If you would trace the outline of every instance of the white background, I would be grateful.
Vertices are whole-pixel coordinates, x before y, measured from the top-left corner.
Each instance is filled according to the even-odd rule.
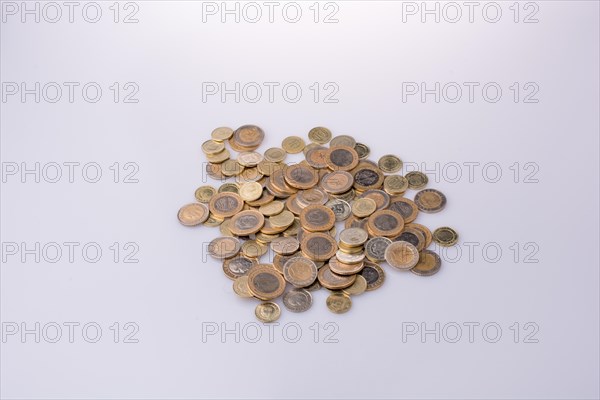
[[[7,175],[2,183],[1,206],[3,257],[1,272],[1,317],[4,334],[10,327],[63,326],[62,337],[54,344],[42,335],[6,335],[1,345],[1,396],[9,398],[599,398],[598,119],[598,2],[539,1],[521,10],[516,24],[511,2],[498,2],[503,14],[497,24],[485,21],[480,3],[470,24],[465,6],[457,23],[403,14],[404,2],[337,2],[337,23],[323,23],[324,3],[317,24],[310,3],[303,3],[300,23],[285,22],[278,7],[272,24],[265,15],[256,23],[204,14],[202,2],[137,2],[137,23],[123,24],[123,16],[134,10],[120,3],[119,23],[113,22],[112,2],[99,3],[103,13],[99,23],[85,22],[78,7],[70,24],[66,12],[57,24],[5,14],[1,29],[1,81],[21,83],[79,82],[74,101],[34,102],[34,96],[7,96],[1,104],[1,155],[4,173],[14,163],[99,163],[103,175],[98,183],[87,183],[78,168],[72,184],[65,174],[57,184],[29,175]],[[448,225],[459,231],[461,253],[448,251],[440,273],[428,279],[386,268],[387,278],[382,289],[355,298],[350,313],[334,316],[325,307],[326,290],[316,293],[312,309],[300,315],[283,312],[270,344],[268,328],[261,325],[262,338],[252,344],[245,335],[203,336],[203,328],[214,325],[253,334],[255,301],[235,297],[218,261],[205,258],[203,245],[219,234],[217,228],[185,228],[175,218],[178,207],[193,200],[194,189],[204,183],[201,144],[216,126],[236,126],[255,122],[267,132],[262,151],[291,135],[303,135],[319,124],[368,144],[375,160],[387,152],[399,155],[407,165],[426,165],[432,186],[448,195],[448,207],[440,214],[419,216],[417,221],[433,228]],[[303,91],[299,102],[288,102],[277,89],[272,103],[265,92],[257,103],[212,95],[203,101],[203,82],[249,83],[297,83]],[[403,101],[403,82],[480,83],[471,103],[465,91],[457,103],[413,96]],[[6,253],[7,243],[81,243],[71,264],[66,253],[57,263]],[[113,102],[112,83],[136,83],[138,103]],[[136,163],[138,183],[115,183],[111,164]],[[536,103],[514,102],[510,85],[537,84]],[[93,104],[80,97],[82,85],[96,81],[103,89],[102,99]],[[80,247],[89,242],[98,243],[104,252],[97,264],[84,261]],[[494,104],[481,97],[481,86],[495,81],[504,92]],[[103,328],[98,343],[87,343],[80,329],[88,322]],[[434,334],[403,336],[408,326],[433,328],[439,323],[439,343]],[[488,341],[481,328],[490,323],[501,327],[502,335],[495,344]],[[137,263],[123,263],[123,244],[138,244]],[[323,102],[323,84],[337,84],[336,104]],[[136,343],[124,343],[125,323],[137,324]],[[336,323],[335,343],[325,343],[327,322]],[[80,323],[70,344],[64,322]],[[471,183],[465,163],[479,162]],[[109,247],[116,241],[122,250],[116,263]],[[536,9],[537,23],[523,23],[523,17]],[[471,344],[465,323],[478,323]],[[310,85],[319,84],[322,92],[315,103]],[[302,331],[297,343],[294,329],[281,333],[285,323]],[[462,336],[452,344],[455,323],[462,327]],[[481,171],[489,162],[503,173],[494,184],[496,168]],[[464,242],[477,242],[472,259]],[[524,341],[536,326],[535,344]],[[118,344],[110,327],[119,322]],[[534,168],[536,182],[524,182]],[[523,261],[535,249],[534,264]],[[454,180],[458,164],[462,175]],[[314,326],[320,334],[315,344]]]

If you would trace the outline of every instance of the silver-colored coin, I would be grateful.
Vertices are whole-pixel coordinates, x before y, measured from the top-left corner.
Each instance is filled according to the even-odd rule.
[[[283,296],[283,303],[286,309],[292,312],[298,313],[306,311],[311,307],[312,303],[312,296],[310,292],[305,289],[301,288],[294,288],[286,292]]]
[[[389,238],[383,237],[375,237],[366,242],[365,247],[365,251],[368,258],[372,261],[377,262],[381,262],[385,261],[385,251],[392,242]]]
[[[336,253],[336,258],[341,262],[347,264],[355,264],[359,263],[363,261],[365,257],[365,253],[350,254],[346,253],[339,249]]]
[[[328,207],[334,212],[336,221],[338,222],[346,220],[351,214],[351,207],[347,201],[340,199],[332,199],[324,205]]]

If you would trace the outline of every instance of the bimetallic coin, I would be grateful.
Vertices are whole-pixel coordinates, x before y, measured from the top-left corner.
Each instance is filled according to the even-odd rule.
[[[262,300],[271,300],[280,296],[285,291],[285,279],[271,266],[264,266],[258,265],[250,270],[248,274],[248,282],[250,290],[254,296]]]
[[[289,136],[284,139],[282,143],[282,147],[287,153],[294,154],[302,152],[305,146],[305,142],[301,137],[295,136]]]
[[[441,259],[438,254],[432,251],[428,250],[423,250],[420,254],[419,261],[415,267],[410,270],[415,274],[421,276],[429,276],[433,275],[439,271],[441,266]]]
[[[365,191],[375,189],[379,189],[384,182],[385,178],[384,174],[377,168],[367,165],[363,165],[365,166],[360,166],[353,170],[354,183],[354,187],[358,190]]]
[[[295,257],[300,257],[301,253],[298,252],[290,255],[287,255],[275,254],[273,258],[273,265],[276,270],[281,274],[283,275],[283,267],[288,260]]]
[[[317,269],[316,265],[313,261],[303,257],[295,257],[288,260],[283,267],[283,274],[286,280],[294,286],[297,287],[305,287],[311,285],[317,277]]]
[[[276,303],[272,302],[265,302],[258,304],[255,310],[255,315],[260,322],[268,323],[273,322],[279,319],[281,312],[280,307]]]
[[[383,172],[388,174],[395,173],[401,170],[403,164],[401,160],[397,156],[388,154],[381,157],[378,162],[379,167]]]
[[[259,127],[254,125],[244,125],[235,130],[230,140],[230,145],[232,142],[239,147],[244,147],[246,151],[251,151],[256,149],[262,142],[264,138],[264,134],[263,130]]]
[[[241,276],[237,278],[236,278],[233,283],[233,291],[239,296],[245,298],[249,298],[253,297],[253,296],[249,289],[248,284],[248,277],[246,276]]]
[[[412,171],[408,173],[407,173],[405,177],[406,177],[408,181],[408,185],[410,189],[417,190],[424,188],[427,185],[428,181],[428,177],[424,173],[417,171]]]
[[[400,270],[408,270],[414,267],[419,262],[419,252],[415,246],[407,242],[397,241],[388,246],[385,252],[385,258],[388,264],[393,267]]]
[[[378,264],[374,263],[365,262],[365,266],[362,270],[360,274],[364,277],[367,282],[367,286],[366,291],[371,291],[377,289],[382,286],[385,280],[385,272]]]
[[[410,243],[416,247],[419,252],[424,249],[425,245],[425,238],[422,232],[414,228],[408,228],[405,226],[403,230],[399,236],[393,239],[393,241],[404,241]]]
[[[275,253],[283,255],[290,255],[295,253],[299,250],[300,244],[296,238],[292,237],[279,237],[271,242],[270,245],[271,248]]]
[[[396,212],[388,210],[380,210],[373,213],[367,220],[367,227],[370,233],[375,236],[395,237],[400,234],[404,226],[404,222],[401,216]]]
[[[207,185],[197,188],[195,192],[195,196],[196,200],[202,203],[208,203],[213,196],[217,194],[217,190],[212,186],[208,185]]]
[[[342,290],[344,293],[350,296],[359,295],[365,292],[367,288],[367,282],[365,278],[361,275],[357,275],[356,279],[354,283],[354,284],[349,287]]]
[[[405,198],[394,198],[389,207],[389,209],[398,213],[401,215],[405,223],[409,223],[415,220],[418,214],[419,210],[416,204],[412,200]]]
[[[332,138],[332,134],[330,130],[324,127],[316,127],[309,130],[308,137],[311,142],[319,144],[325,144],[329,142]]]
[[[413,228],[418,230],[424,235],[425,239],[425,244],[424,248],[428,248],[431,243],[433,238],[431,232],[426,226],[416,223],[413,222],[405,225],[405,228]]]
[[[360,143],[356,143],[354,147],[354,148],[358,155],[360,160],[365,159],[370,155],[370,149],[367,145]]]
[[[364,262],[360,262],[352,264],[347,264],[340,261],[336,257],[332,257],[329,261],[328,265],[332,272],[342,276],[353,275],[357,274],[362,270],[364,266]]]
[[[212,140],[207,140],[209,141],[205,141],[202,145],[202,150],[205,154],[210,155],[216,154],[222,152],[225,148],[225,146],[223,142]]]
[[[352,301],[350,297],[346,294],[342,292],[333,292],[327,297],[326,304],[330,311],[334,313],[339,314],[346,313],[350,309],[352,305]]]
[[[256,259],[243,256],[236,256],[236,257],[225,259],[223,263],[223,270],[226,276],[232,279],[242,276],[246,275],[250,269],[258,265],[258,261]]]
[[[320,232],[304,234],[301,239],[299,231],[298,238],[301,243],[301,248],[304,255],[308,258],[314,261],[326,261],[336,254],[338,249],[337,242],[329,234]]]
[[[350,247],[357,246],[362,246],[368,239],[368,234],[365,230],[358,228],[350,228],[344,230],[340,232],[340,238],[339,236],[340,241]]]
[[[333,273],[330,268],[328,264],[319,269],[318,272],[318,280],[321,286],[333,290],[343,289],[348,287],[352,285],[356,279],[356,275],[352,275],[344,276]]]
[[[337,171],[329,173],[322,178],[320,183],[323,189],[327,192],[331,194],[341,194],[349,191],[352,187],[354,181],[353,177],[349,172],[345,171]]]
[[[225,236],[227,237],[219,237],[212,240],[209,244],[207,250],[210,255],[215,258],[220,259],[230,258],[236,255],[240,250],[241,246],[240,242],[237,238],[231,237]]]
[[[408,180],[404,176],[398,175],[389,175],[384,178],[383,187],[386,192],[392,195],[401,194],[405,192],[408,188]]]
[[[289,166],[284,169],[284,178],[287,184],[295,188],[300,189],[310,189],[318,183],[319,179],[318,173],[312,167],[300,164],[294,164],[296,165]]]
[[[312,296],[308,290],[300,288],[293,288],[286,292],[283,296],[283,303],[286,309],[292,312],[298,313],[306,311],[311,307],[312,303]]]
[[[349,217],[351,213],[351,209],[350,205],[346,201],[339,199],[335,199],[327,202],[325,206],[330,208],[334,213],[336,222],[344,221]]]
[[[424,189],[417,193],[414,200],[419,210],[428,213],[435,213],[441,211],[445,207],[446,203],[446,196],[438,190],[432,189]]]
[[[453,229],[448,227],[442,227],[436,229],[433,233],[433,240],[440,245],[445,247],[449,247],[455,245],[458,241],[458,236],[457,232]]]
[[[374,200],[376,204],[378,210],[386,209],[390,205],[391,199],[389,194],[382,190],[372,189],[373,190],[368,190],[361,195],[360,198],[370,198]]]
[[[209,210],[204,204],[200,203],[193,203],[182,206],[178,212],[178,218],[181,224],[185,226],[194,226],[199,225],[205,222],[209,217]]]
[[[209,208],[211,213],[220,218],[225,218],[230,217],[238,213],[243,209],[244,203],[243,199],[239,195],[235,193],[227,192],[222,192],[212,197],[209,203]]]
[[[354,138],[350,136],[346,135],[339,135],[331,139],[329,146],[331,147],[335,147],[344,146],[353,148],[356,144],[356,142]]]
[[[262,196],[262,187],[259,183],[255,182],[248,182],[244,183],[240,186],[239,193],[240,196],[244,201],[249,202],[256,200]]]
[[[313,188],[306,190],[302,190],[297,193],[297,201],[303,208],[309,205],[323,205],[327,203],[328,199],[328,195],[322,190],[318,188]]]
[[[335,171],[348,171],[354,168],[358,163],[359,158],[354,148],[343,146],[337,146],[329,149],[326,154],[326,163],[329,168]]]
[[[310,231],[315,232],[328,231],[335,225],[335,215],[330,208],[322,205],[310,205],[302,210],[300,214],[300,220],[302,227]]]
[[[364,218],[369,216],[376,211],[376,204],[374,200],[369,198],[361,198],[354,201],[351,206],[352,212],[357,218]]]
[[[230,222],[229,229],[234,235],[241,236],[247,236],[253,234],[257,232],[263,227],[265,219],[263,215],[259,212],[255,210],[245,210],[247,211],[242,211],[232,217]]]
[[[265,159],[272,162],[279,163],[285,160],[287,153],[283,149],[274,147],[276,148],[270,148],[265,151],[264,156]]]
[[[326,157],[327,153],[329,149],[321,146],[317,146],[312,148],[306,152],[306,160],[309,165],[314,168],[318,169],[322,169],[327,168]]]
[[[365,245],[365,249],[366,257],[370,260],[374,262],[381,262],[385,261],[385,251],[392,242],[389,238],[383,237],[373,237],[367,241]]]
[[[211,138],[214,140],[219,141],[223,141],[229,139],[233,134],[233,129],[232,129],[228,127],[221,127],[214,129],[211,134]]]

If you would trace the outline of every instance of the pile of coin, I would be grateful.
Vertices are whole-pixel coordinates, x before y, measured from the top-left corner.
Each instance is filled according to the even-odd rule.
[[[223,273],[233,281],[233,290],[238,296],[263,300],[255,309],[255,316],[264,323],[279,319],[281,309],[274,300],[281,296],[283,305],[291,312],[304,312],[312,306],[312,292],[323,287],[331,291],[326,301],[327,307],[334,313],[346,313],[352,306],[351,297],[379,288],[385,280],[385,273],[380,265],[384,262],[395,269],[409,271],[421,276],[431,276],[441,268],[441,257],[428,248],[432,242],[445,247],[457,244],[458,234],[450,227],[440,227],[432,232],[425,226],[415,222],[420,212],[435,213],[445,208],[446,196],[438,190],[427,188],[428,177],[417,170],[400,176],[403,164],[400,158],[391,154],[382,156],[377,163],[369,160],[370,148],[347,135],[332,136],[331,130],[323,127],[312,128],[308,133],[309,145],[299,135],[284,138],[280,147],[268,148],[262,154],[256,151],[264,139],[264,131],[256,125],[244,125],[235,130],[225,127],[214,128],[210,139],[200,146],[207,159],[206,174],[222,183],[219,187],[204,185],[195,190],[196,202],[185,205],[178,211],[178,220],[185,226],[202,225],[220,228],[221,235],[210,242],[206,251],[213,257],[222,261]],[[288,155],[304,153],[304,159],[296,163],[284,163]],[[412,200],[404,196],[409,189],[418,191]],[[336,223],[345,226],[338,235]],[[234,159],[226,144],[237,153]]]

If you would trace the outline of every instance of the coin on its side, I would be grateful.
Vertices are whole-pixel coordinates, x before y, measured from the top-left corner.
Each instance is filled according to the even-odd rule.
[[[280,296],[285,291],[285,279],[278,273],[274,267],[258,265],[250,270],[248,274],[248,282],[250,290],[254,296],[262,300],[271,300]]]
[[[222,192],[212,197],[209,203],[209,208],[211,213],[220,218],[224,218],[231,217],[238,213],[242,210],[244,205],[244,201],[238,194],[230,192]]]
[[[325,155],[325,161],[329,168],[335,171],[348,171],[352,169],[357,166],[359,160],[358,155],[354,149],[355,148],[344,146],[337,146],[329,149]]]
[[[445,195],[441,192],[437,190],[433,189],[424,189],[416,194],[414,200],[419,210],[428,213],[435,213],[441,211],[445,206],[447,201]]]
[[[379,159],[378,164],[379,168],[385,173],[391,174],[399,171],[402,169],[403,163],[397,156],[388,154],[383,156]]]
[[[318,280],[321,286],[330,289],[335,290],[347,288],[353,284],[356,278],[356,275],[352,275],[344,276],[334,273],[327,264],[318,270]]]
[[[298,313],[306,311],[311,307],[312,303],[312,296],[308,290],[301,288],[293,288],[286,292],[283,296],[283,303],[286,309],[292,312]]]
[[[361,275],[357,275],[356,281],[349,287],[342,290],[345,294],[352,296],[357,295],[359,295],[365,292],[367,288],[367,282],[365,278]]]
[[[218,127],[212,131],[211,136],[212,139],[218,141],[223,141],[229,139],[233,134],[233,129],[232,129],[228,127]]]
[[[388,238],[384,237],[373,237],[367,241],[365,245],[365,249],[366,257],[370,260],[374,262],[381,262],[385,261],[385,251],[392,242],[392,240]]]
[[[248,277],[246,275],[238,277],[234,280],[233,285],[233,291],[239,296],[245,298],[249,298],[253,297],[253,296],[249,289],[248,284]]]
[[[369,262],[365,262],[365,266],[360,273],[367,281],[367,286],[366,291],[370,291],[375,290],[382,286],[385,280],[385,272],[378,264]]]
[[[209,210],[204,204],[200,203],[193,203],[182,206],[178,212],[178,219],[182,225],[187,226],[194,226],[199,225],[205,222],[209,217]]]
[[[350,297],[346,294],[340,291],[341,292],[334,292],[329,295],[326,301],[326,304],[330,311],[335,312],[333,313],[339,314],[346,313],[350,309],[352,305],[352,301]]]
[[[419,171],[412,171],[408,173],[405,176],[408,181],[408,185],[410,189],[417,190],[424,188],[428,182],[428,176],[423,173]]]
[[[309,130],[308,137],[311,142],[319,144],[324,144],[328,143],[331,139],[332,135],[331,131],[327,128],[323,127],[316,127]]]
[[[310,205],[302,210],[300,214],[300,221],[303,228],[313,232],[329,231],[334,225],[336,220],[334,212],[328,207],[321,205]]]
[[[215,258],[220,259],[230,258],[236,255],[240,250],[241,246],[240,241],[236,238],[228,236],[223,237],[218,237],[212,240],[209,244],[207,250],[210,255]]]
[[[410,243],[402,241],[392,242],[386,249],[385,254],[386,263],[393,267],[400,270],[409,270],[417,264],[419,260],[419,253],[416,247]]]
[[[329,207],[334,213],[336,222],[344,221],[349,217],[351,213],[351,209],[350,205],[346,201],[339,199],[334,199],[327,202],[325,206]]]
[[[301,137],[297,136],[290,136],[285,138],[282,142],[282,148],[288,153],[293,154],[301,153],[305,146],[305,142]]]
[[[440,245],[445,247],[449,247],[455,245],[458,241],[458,233],[454,229],[447,227],[442,227],[436,229],[433,233],[433,240]]]
[[[430,250],[423,250],[420,255],[419,261],[415,267],[410,270],[415,274],[421,276],[429,276],[433,275],[439,271],[441,266],[441,259],[438,254]]]
[[[345,263],[338,260],[337,257],[332,257],[329,261],[328,265],[332,272],[339,275],[346,276],[350,275],[354,275],[360,272],[364,266],[364,262],[361,262],[350,264]]]
[[[269,323],[278,320],[281,314],[281,309],[276,303],[272,302],[264,302],[257,305],[255,309],[255,315],[260,322]]]
[[[257,232],[263,227],[265,220],[263,214],[253,209],[249,210],[242,211],[232,217],[230,222],[229,229],[234,235],[241,236],[248,236]]]
[[[295,257],[288,260],[283,267],[283,274],[285,279],[295,287],[305,287],[311,285],[317,277],[318,270],[315,263],[311,260],[303,257]]]

